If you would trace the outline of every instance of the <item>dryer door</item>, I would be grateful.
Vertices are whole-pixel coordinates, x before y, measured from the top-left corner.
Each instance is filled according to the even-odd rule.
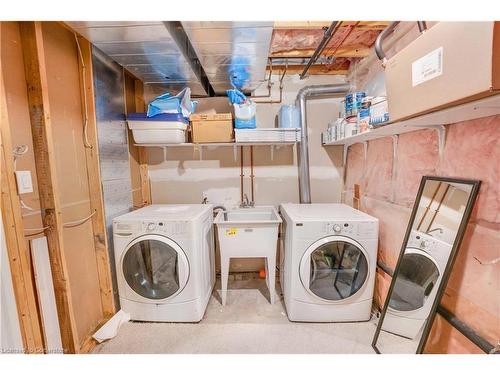
[[[122,273],[127,285],[131,290],[136,299],[140,301],[157,303],[166,299],[171,298],[180,293],[187,283],[189,276],[189,265],[188,260],[184,252],[177,243],[166,237],[152,234],[139,237],[130,243],[123,254],[121,263]]]
[[[436,291],[435,287],[440,276],[440,272],[436,263],[431,256],[421,249],[413,248],[407,248],[402,258],[398,274],[389,303],[389,309],[396,311],[403,311],[407,312],[417,310],[423,307],[426,301],[432,293]]]
[[[301,281],[304,287],[313,295],[322,300],[332,302],[339,301],[343,301],[355,295],[363,286],[368,279],[369,275],[368,260],[367,254],[360,244],[349,238],[342,236],[329,236],[315,242],[307,249],[302,258],[299,269]]]

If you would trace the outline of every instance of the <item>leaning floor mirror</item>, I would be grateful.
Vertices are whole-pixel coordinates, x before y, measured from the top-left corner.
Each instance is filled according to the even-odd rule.
[[[400,253],[372,344],[376,353],[422,353],[438,306],[445,288],[459,248],[480,186],[480,181],[424,176],[421,182]]]

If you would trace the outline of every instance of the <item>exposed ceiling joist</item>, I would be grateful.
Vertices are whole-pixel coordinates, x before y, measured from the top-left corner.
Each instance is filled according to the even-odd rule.
[[[335,54],[335,57],[355,57],[360,58],[365,57],[370,53],[370,48],[361,45],[357,46],[351,46],[343,47],[338,48]],[[270,54],[271,58],[310,58],[316,49],[302,49],[300,50],[293,50],[274,53]],[[326,54],[321,54],[324,56]]]
[[[300,29],[304,30],[309,29],[322,29],[329,26],[331,23],[331,21],[278,21],[274,23],[274,30],[281,30]],[[360,21],[356,27],[357,28],[367,30],[382,30],[388,26],[389,22],[383,21]],[[341,26],[350,26],[358,21],[343,21]]]
[[[348,71],[347,69],[336,70],[332,69],[330,70],[324,65],[312,65],[309,69],[309,74],[320,75],[347,75]],[[305,66],[301,64],[302,65],[288,65],[287,70],[287,74],[299,74],[303,71]],[[273,65],[273,72],[278,73],[285,69],[285,65]],[[269,71],[269,65],[266,70]]]

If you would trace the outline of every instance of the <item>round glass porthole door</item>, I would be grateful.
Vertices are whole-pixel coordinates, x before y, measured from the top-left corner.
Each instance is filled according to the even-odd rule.
[[[352,296],[361,289],[368,277],[368,261],[366,256],[359,244],[345,237],[330,237],[318,241],[309,248],[304,255],[301,262],[300,269],[301,280],[305,288],[318,297],[325,300],[334,301],[343,300]]]
[[[389,304],[390,308],[400,311],[412,311],[423,307],[427,299],[434,289],[438,280],[440,274],[436,263],[424,252],[418,249],[411,248],[407,248],[400,265]]]
[[[126,250],[122,259],[122,271],[126,282],[131,289],[141,297],[151,300],[162,300],[173,296],[181,291],[184,287],[187,281],[189,272],[189,267],[186,256],[180,247],[174,242],[164,237],[157,235],[150,235],[141,237],[132,242]]]

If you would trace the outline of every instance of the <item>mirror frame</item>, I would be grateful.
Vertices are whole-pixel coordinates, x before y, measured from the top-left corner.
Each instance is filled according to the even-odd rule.
[[[434,181],[456,183],[471,185],[471,190],[463,216],[459,226],[457,232],[443,275],[442,280],[440,284],[428,318],[424,326],[422,334],[416,352],[407,354],[420,354],[422,353],[428,338],[437,310],[439,304],[448,282],[457,255],[464,236],[465,230],[468,224],[481,183],[479,180],[475,180],[434,176],[423,176],[419,187],[400,252],[396,266],[393,272],[391,282],[377,326],[372,342],[372,347],[377,354],[392,354],[390,353],[381,353],[376,346],[389,302],[396,280],[394,276],[398,273],[407,244],[419,206],[420,201],[425,185],[427,181]]]

